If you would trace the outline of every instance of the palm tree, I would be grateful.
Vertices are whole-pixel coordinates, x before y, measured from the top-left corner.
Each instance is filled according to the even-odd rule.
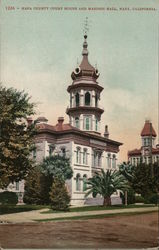
[[[85,196],[87,197],[88,195],[92,193],[92,196],[95,198],[98,194],[102,196],[104,198],[103,202],[103,206],[111,205],[111,195],[117,191],[118,190],[122,192],[126,189],[128,188],[128,183],[126,179],[117,171],[107,170],[105,173],[103,169],[101,169],[101,173],[95,172],[95,175],[91,178],[88,179],[87,184],[88,184],[87,189],[88,191]]]

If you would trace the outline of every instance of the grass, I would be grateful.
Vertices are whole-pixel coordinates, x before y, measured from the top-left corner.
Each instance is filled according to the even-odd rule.
[[[76,212],[93,211],[108,210],[121,209],[134,208],[151,207],[156,206],[154,205],[146,204],[144,205],[127,205],[129,206],[121,205],[116,205],[104,207],[102,206],[92,206],[76,207],[71,207],[68,212]],[[46,214],[62,212],[64,211],[57,211],[50,209],[47,211],[41,212],[41,214]]]
[[[42,209],[45,208],[50,208],[49,206],[35,205],[0,205],[0,215],[7,214],[16,213],[29,211]]]
[[[132,215],[145,214],[152,213],[155,211],[148,211],[144,212],[131,212],[119,213],[111,214],[113,213],[107,214],[103,214],[93,215],[77,216],[68,217],[64,217],[60,218],[62,217],[57,218],[43,219],[34,220],[34,221],[41,222],[58,221],[65,221],[80,220],[97,219],[101,219],[110,217],[121,216],[128,216]]]

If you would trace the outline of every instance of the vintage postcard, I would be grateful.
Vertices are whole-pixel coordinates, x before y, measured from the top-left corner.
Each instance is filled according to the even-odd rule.
[[[157,248],[159,244],[158,206],[159,180],[159,64],[159,2],[155,0],[85,0],[0,0],[0,142],[0,249],[81,249]]]

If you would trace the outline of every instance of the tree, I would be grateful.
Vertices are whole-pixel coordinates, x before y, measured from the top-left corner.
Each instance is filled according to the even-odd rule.
[[[71,178],[73,174],[73,173],[72,169],[70,165],[70,160],[64,156],[57,155],[53,155],[49,157],[46,157],[41,165],[41,170],[45,175],[46,176],[50,177],[52,180],[56,177],[60,179],[66,180]]]
[[[70,201],[70,197],[67,191],[67,189],[65,185],[65,183],[63,179],[58,179],[60,178],[55,177],[52,185],[51,190],[49,194],[50,194],[51,208],[54,210],[64,210],[64,211],[68,210]]]
[[[55,155],[50,157],[46,157],[43,161],[40,166],[36,166],[29,174],[26,180],[25,185],[24,202],[30,204],[50,204],[50,196],[49,194],[50,190],[55,178],[58,178],[64,181],[71,178],[72,176],[72,169],[70,165],[69,159],[59,155]]]
[[[87,189],[88,191],[86,194],[86,198],[91,192],[94,198],[99,194],[104,198],[103,202],[103,206],[111,205],[111,195],[117,191],[117,190],[121,191],[121,192],[127,188],[128,188],[128,183],[124,177],[117,171],[115,171],[107,170],[105,173],[103,169],[101,169],[101,173],[96,172],[95,174],[91,179],[90,177],[87,183],[88,185]]]
[[[44,191],[45,187],[46,187],[44,183],[43,178],[45,178],[45,177],[40,171],[38,167],[39,166],[36,166],[30,171],[25,181],[24,193],[24,197],[23,199],[24,203],[29,204],[48,204],[48,202],[46,200],[46,196]],[[49,191],[45,193],[47,194]]]
[[[129,163],[123,163],[119,168],[120,173],[128,180],[129,184],[134,191],[135,192],[142,195],[145,198],[152,195],[153,194],[157,194],[159,191],[159,163],[154,163],[153,166],[151,164],[148,165],[144,163],[141,163],[137,166],[133,166]],[[153,177],[152,175],[152,167],[153,167],[154,173]]]
[[[28,116],[35,114],[34,109],[35,105],[32,103],[30,103],[30,98],[27,93],[11,88],[8,89],[0,85],[0,147],[0,187],[3,188],[7,186],[11,182],[18,181],[24,179],[27,175],[29,171],[32,167],[32,162],[30,158],[30,154],[33,149],[34,145],[33,139],[35,132],[34,125],[28,126],[26,121]]]

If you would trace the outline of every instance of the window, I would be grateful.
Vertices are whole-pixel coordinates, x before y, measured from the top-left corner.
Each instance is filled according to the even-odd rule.
[[[76,155],[76,163],[79,163],[80,165],[81,161],[81,150],[78,146],[77,148]]]
[[[95,107],[98,107],[98,95],[96,93],[95,98]]]
[[[33,151],[33,158],[36,159],[37,153],[36,155],[37,151],[36,153],[36,148],[34,148]]]
[[[61,149],[62,156],[65,157],[66,157],[66,149],[67,148],[63,147]]]
[[[70,107],[72,107],[72,93],[70,96]]]
[[[107,164],[108,168],[111,168],[111,154],[108,154],[107,159]]]
[[[83,191],[86,191],[87,187],[87,175],[83,175]]]
[[[85,116],[84,119],[84,129],[87,130],[91,130],[91,116]]]
[[[146,146],[146,138],[144,138],[144,146]]]
[[[76,117],[75,120],[75,127],[78,128],[79,128],[79,117]]]
[[[95,130],[98,131],[98,119],[96,117],[95,124]]]
[[[81,185],[80,174],[77,174],[76,177],[76,191],[80,191],[81,189]]]
[[[54,146],[53,145],[49,145],[49,156],[52,156],[54,150]]]
[[[18,192],[19,188],[19,182],[16,182],[16,189]]]
[[[87,164],[87,149],[84,149],[83,154],[83,164]]]
[[[101,165],[101,159],[102,153],[97,151],[94,151],[93,158],[93,166],[96,167],[100,167]]]
[[[86,106],[90,106],[90,93],[88,92],[86,92],[85,97],[85,104]]]
[[[76,107],[80,106],[79,105],[80,97],[79,98],[79,93],[76,93],[75,97]]]
[[[112,168],[116,168],[116,157],[117,156],[113,155],[112,162]]]

